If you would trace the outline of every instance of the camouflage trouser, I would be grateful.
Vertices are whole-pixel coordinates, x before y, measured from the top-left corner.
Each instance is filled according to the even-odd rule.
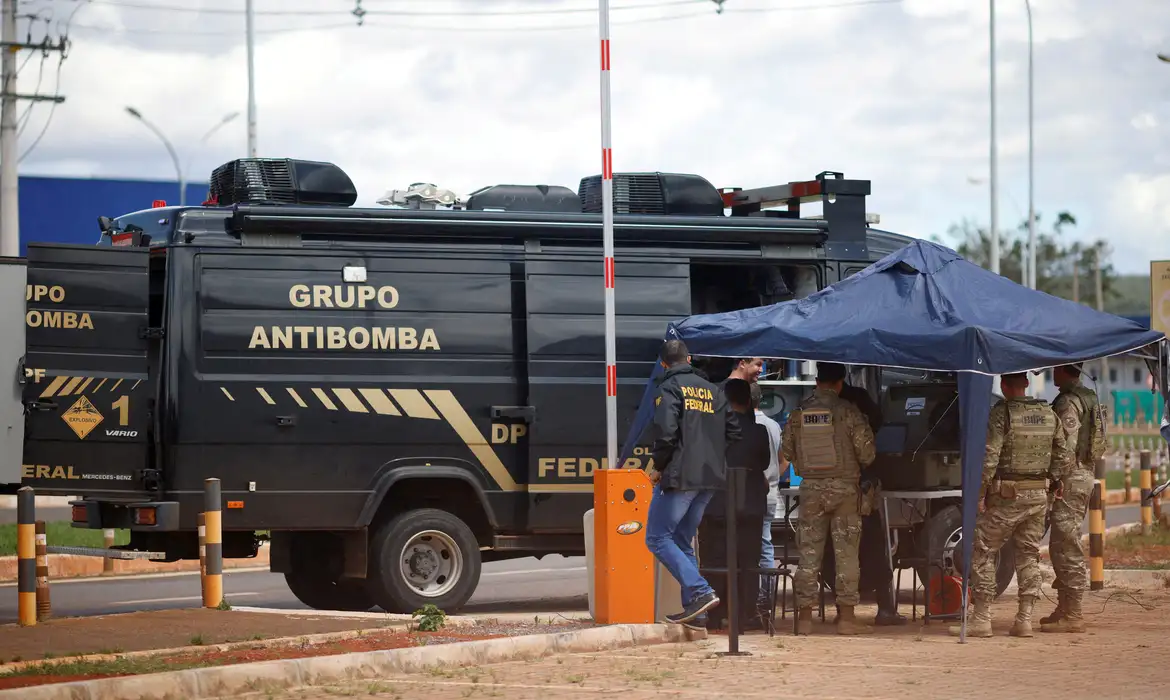
[[[972,595],[975,599],[992,600],[996,597],[996,567],[995,556],[1007,540],[1012,539],[1015,545],[1015,566],[1020,597],[1039,597],[1042,580],[1039,565],[1039,547],[1044,534],[1045,517],[1047,509],[1047,492],[1042,489],[1021,490],[1013,500],[993,495],[985,512],[979,515],[976,523],[971,580]]]
[[[855,606],[859,600],[858,590],[860,577],[858,548],[861,536],[861,519],[858,513],[859,485],[856,479],[806,479],[800,483],[799,523],[798,530],[799,564],[794,583],[797,605],[801,607],[813,607],[819,593],[817,579],[821,566],[827,537],[831,534],[837,571],[835,586],[837,602],[842,605]]]
[[[1081,591],[1088,589],[1088,577],[1085,554],[1081,541],[1081,529],[1095,482],[1094,474],[1079,466],[1073,473],[1063,481],[1063,499],[1053,501],[1051,512],[1050,556],[1056,576],[1053,588]]]

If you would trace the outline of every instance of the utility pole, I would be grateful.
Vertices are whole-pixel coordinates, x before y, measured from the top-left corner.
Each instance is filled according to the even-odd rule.
[[[990,93],[990,162],[989,166],[990,214],[990,268],[993,273],[1000,274],[1000,243],[998,213],[997,135],[996,128],[996,63],[995,40],[995,0],[989,0],[990,17],[989,40],[990,55],[989,62],[990,77],[989,81]]]
[[[257,125],[255,87],[254,52],[255,37],[254,32],[254,11],[253,0],[246,0],[245,8],[246,24],[247,83],[248,90],[247,109],[247,145],[249,157],[257,157]]]
[[[1034,81],[1033,58],[1034,49],[1032,13],[1030,0],[1025,0],[1025,6],[1027,14],[1028,38],[1028,199],[1028,240],[1027,261],[1025,265],[1027,282],[1026,286],[1032,289],[1037,289],[1037,275],[1036,271],[1037,259],[1037,239],[1035,226],[1034,187]]]
[[[1104,312],[1103,284],[1101,272],[1102,262],[1102,244],[1098,244],[1095,248],[1094,263],[1094,268],[1096,303],[1098,311]],[[1109,374],[1109,364],[1107,358],[1102,358],[1101,363],[1101,375],[1097,382],[1101,394],[1109,396],[1108,384]]]
[[[20,42],[17,37],[17,0],[3,0],[0,4],[0,52],[0,143],[0,256],[19,257],[20,246],[19,229],[19,199],[17,102],[21,100],[63,102],[65,97],[33,94],[23,95],[17,93],[17,68],[16,53],[21,50],[38,50],[44,53],[66,51],[67,41],[63,38],[53,43],[47,37],[39,43]]]

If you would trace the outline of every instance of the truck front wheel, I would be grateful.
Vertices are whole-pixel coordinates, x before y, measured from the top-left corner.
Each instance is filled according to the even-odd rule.
[[[958,505],[951,505],[943,508],[930,518],[920,532],[919,551],[923,552],[930,551],[934,560],[941,562],[945,574],[961,577],[965,568],[962,547],[962,511]],[[1015,575],[1015,547],[1013,542],[1008,540],[996,555],[996,594],[998,598],[1007,589]],[[918,573],[920,578],[928,573],[920,567]]]
[[[436,509],[418,509],[399,514],[383,524],[375,531],[370,544],[370,569],[366,588],[374,602],[388,612],[409,614],[430,603],[449,613],[456,611],[468,601],[478,585],[481,568],[481,557],[478,543],[472,531],[464,521],[448,512]]]

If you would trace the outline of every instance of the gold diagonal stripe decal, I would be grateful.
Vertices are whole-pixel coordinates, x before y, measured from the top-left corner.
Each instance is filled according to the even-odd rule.
[[[333,388],[332,391],[341,402],[344,407],[351,412],[366,413],[370,412],[366,407],[352,390],[348,388]]]
[[[305,402],[300,396],[294,389],[290,387],[287,391],[297,404],[302,408],[308,408],[308,406]]]
[[[361,388],[357,391],[370,405],[377,414],[383,415],[400,416],[401,414],[384,392],[382,390],[373,388]]]
[[[511,475],[450,390],[427,390],[426,395],[469,448],[504,492],[520,490]]]
[[[95,392],[100,391],[102,386],[108,381],[108,378],[103,378],[95,388],[94,390]]]
[[[226,396],[229,401],[235,401],[234,397],[231,394],[226,387],[220,387],[222,393]]]
[[[78,387],[76,391],[78,394],[82,394],[86,389],[94,380],[93,376],[85,379],[85,381]]]
[[[60,396],[65,396],[70,394],[83,379],[83,377],[73,377],[65,386],[59,393]]]
[[[69,380],[69,376],[56,376],[45,389],[40,396],[42,398],[49,398],[55,395],[64,383]]]
[[[337,407],[323,390],[319,388],[312,388],[311,390],[314,395],[321,401],[325,408],[332,411],[337,410]]]
[[[438,420],[439,417],[423,397],[419,390],[413,389],[388,389],[393,398],[402,408],[408,417]]]
[[[120,386],[124,380],[125,379],[118,379],[111,388],[110,391],[112,392],[116,390],[117,390],[118,386]],[[226,394],[226,389],[225,392]]]
[[[276,402],[273,399],[265,389],[257,386],[256,391],[266,403],[270,405],[275,405]]]

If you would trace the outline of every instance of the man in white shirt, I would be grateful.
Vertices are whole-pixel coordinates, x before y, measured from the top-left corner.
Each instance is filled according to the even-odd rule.
[[[759,408],[762,398],[762,391],[758,383],[752,382],[751,387],[751,399],[757,424],[764,424],[769,436],[769,446],[770,462],[765,474],[769,487],[763,524],[760,568],[775,568],[774,551],[771,539],[771,525],[776,516],[779,499],[778,485],[780,477],[780,464],[781,428],[777,422],[763,413]],[[768,596],[767,577],[761,577],[758,601],[758,608],[765,609],[772,604]]]

